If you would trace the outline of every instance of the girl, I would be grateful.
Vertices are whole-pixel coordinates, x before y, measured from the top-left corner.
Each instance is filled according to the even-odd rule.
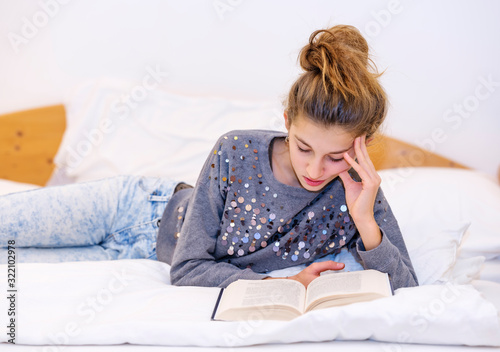
[[[337,26],[314,32],[300,54],[300,63],[304,71],[289,91],[284,114],[287,133],[260,130],[232,131],[219,138],[205,163],[195,187],[160,179],[122,176],[88,183],[54,187],[8,195],[0,199],[0,233],[3,243],[14,240],[18,249],[18,261],[99,260],[129,258],[151,258],[170,263],[172,284],[223,287],[238,279],[270,279],[266,272],[298,265],[313,263],[296,275],[288,277],[307,285],[324,270],[341,270],[345,265],[332,261],[313,262],[346,247],[363,267],[388,272],[394,289],[418,284],[398,225],[379,187],[380,181],[367,152],[366,145],[374,136],[386,114],[387,102],[368,55],[368,45],[358,30],[350,26]]]
[[[171,281],[177,285],[225,286],[238,279],[258,279],[267,278],[263,273],[313,261],[347,247],[364,267],[387,272],[390,276],[393,288],[417,285],[417,280],[397,223],[379,187],[381,181],[367,153],[366,144],[374,135],[386,115],[386,96],[377,79],[378,75],[371,72],[367,43],[359,32],[352,26],[336,26],[329,29],[314,32],[300,54],[300,63],[305,72],[296,81],[289,92],[284,115],[288,135],[271,131],[232,131],[219,139],[206,162],[195,187],[175,193],[168,205],[161,222],[157,246],[158,259],[171,264]],[[343,269],[343,263],[326,261],[312,264],[298,274],[288,278],[300,281],[306,286],[323,271]]]

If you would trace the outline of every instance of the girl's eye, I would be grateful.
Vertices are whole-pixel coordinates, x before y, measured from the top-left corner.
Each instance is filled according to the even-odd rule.
[[[345,159],[342,158],[338,159],[333,158],[329,156],[328,155],[328,159],[332,162],[340,162]],[[297,146],[298,150],[303,153],[308,153],[309,151],[309,150],[301,148],[300,146]]]
[[[343,158],[337,159],[330,157],[329,156],[330,161],[335,162],[339,162],[343,160]]]

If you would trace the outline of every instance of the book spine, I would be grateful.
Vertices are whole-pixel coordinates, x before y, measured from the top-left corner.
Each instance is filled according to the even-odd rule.
[[[225,288],[221,288],[216,302],[214,308],[211,318],[211,320],[216,320],[215,317],[220,301],[221,300],[224,289]]]

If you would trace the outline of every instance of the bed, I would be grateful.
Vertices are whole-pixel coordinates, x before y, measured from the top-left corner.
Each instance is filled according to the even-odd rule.
[[[9,329],[10,299],[2,299],[1,324],[15,334],[16,351],[129,351],[184,350],[209,351],[221,348],[236,348],[247,351],[304,349],[350,351],[441,351],[500,350],[500,180],[450,160],[382,134],[370,147],[370,153],[383,180],[382,187],[399,222],[421,286],[396,290],[394,297],[313,312],[291,321],[216,322],[209,320],[219,292],[218,288],[176,287],[170,285],[168,264],[147,260],[53,263],[16,263],[15,328]],[[236,101],[217,98],[185,96],[157,89],[133,105],[125,105],[121,98],[136,88],[131,82],[102,79],[83,84],[61,105],[49,106],[0,116],[0,194],[90,180],[118,174],[134,174],[160,176],[194,183],[208,151],[219,135],[228,130],[239,128],[283,129],[281,108],[267,102]],[[6,278],[0,283],[4,293],[9,296]],[[271,274],[293,274],[299,267]],[[2,333],[0,341],[6,345],[11,337]],[[2,264],[0,269],[5,278],[8,265]]]

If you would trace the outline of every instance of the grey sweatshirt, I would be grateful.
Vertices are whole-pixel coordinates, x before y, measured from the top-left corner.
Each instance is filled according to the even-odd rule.
[[[311,192],[303,188],[290,186],[277,181],[272,172],[269,151],[273,139],[286,137],[282,132],[256,130],[243,130],[228,132],[218,140],[206,161],[194,189],[185,189],[175,193],[167,205],[161,221],[157,242],[157,259],[171,264],[171,282],[176,285],[211,286],[225,287],[237,279],[264,279],[266,272],[311,262],[323,256],[338,252],[346,246],[365,269],[375,269],[389,274],[393,289],[419,285],[396,220],[380,188],[375,201],[374,216],[382,234],[382,242],[374,249],[366,251],[353,221],[348,212],[343,185],[338,176],[319,192]],[[353,177],[359,177],[351,170]]]

